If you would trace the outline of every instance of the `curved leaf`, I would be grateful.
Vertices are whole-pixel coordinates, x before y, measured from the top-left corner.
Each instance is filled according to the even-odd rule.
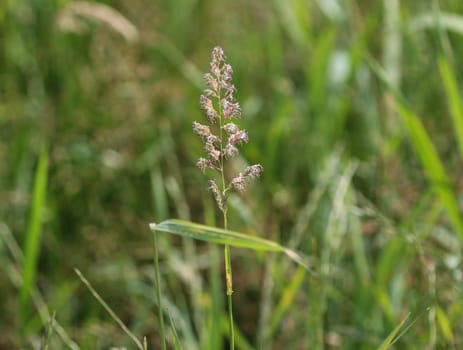
[[[212,243],[244,248],[260,251],[264,251],[283,252],[292,260],[309,271],[308,262],[295,251],[285,247],[275,242],[258,237],[237,232],[190,222],[181,220],[172,219],[161,222],[160,224],[151,223],[150,228],[153,232],[157,231],[166,232]]]

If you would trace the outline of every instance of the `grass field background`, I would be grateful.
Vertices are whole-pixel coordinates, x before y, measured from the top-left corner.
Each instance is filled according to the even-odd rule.
[[[458,349],[463,347],[462,245],[463,241],[463,94],[463,2],[456,0],[364,1],[321,0],[221,1],[201,0],[127,0],[92,2],[60,0],[8,0],[0,2],[0,311],[0,349],[33,348],[109,349],[113,347],[133,349],[136,345],[95,298],[75,272],[76,267],[140,342],[145,337],[150,350],[160,346],[153,263],[153,238],[148,224],[174,218],[220,227],[221,221],[204,177],[194,164],[203,151],[201,143],[191,129],[192,122],[204,120],[198,104],[213,47],[220,44],[233,68],[238,100],[244,110],[240,124],[251,138],[234,165],[261,163],[265,171],[244,195],[229,197],[229,229],[275,241],[300,253],[310,264],[313,275],[283,255],[232,248],[237,349],[368,349],[387,348],[402,349]],[[172,324],[184,349],[223,349],[228,344],[222,250],[221,246],[159,233],[158,242],[163,303],[169,347],[175,348]]]

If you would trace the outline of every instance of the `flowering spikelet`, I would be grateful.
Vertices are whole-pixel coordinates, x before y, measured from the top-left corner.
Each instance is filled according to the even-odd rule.
[[[204,140],[211,135],[210,127],[199,123],[195,121],[194,123],[193,121],[193,129],[196,134],[201,137],[202,140]]]
[[[204,111],[206,118],[210,125],[204,125],[198,122],[193,122],[193,131],[199,136],[203,143],[206,157],[200,157],[196,164],[203,173],[208,169],[217,171],[221,176],[222,182],[220,187],[214,179],[209,180],[209,188],[213,194],[219,209],[225,213],[226,208],[227,191],[234,190],[243,193],[246,189],[247,183],[258,178],[263,171],[263,167],[258,164],[248,166],[227,184],[225,183],[224,168],[225,160],[235,157],[239,152],[238,146],[249,142],[248,133],[240,128],[230,120],[241,117],[241,108],[234,98],[236,90],[232,80],[233,68],[225,62],[225,56],[223,50],[219,47],[215,47],[212,52],[212,59],[210,65],[210,72],[205,74],[204,78],[207,86],[200,98],[200,107]],[[213,129],[218,130],[218,135],[213,133]]]
[[[256,165],[249,166],[245,168],[244,172],[238,174],[231,182],[231,186],[239,192],[242,193],[245,191],[247,183],[252,180],[258,179],[263,171],[263,167],[259,164],[254,164]]]
[[[220,191],[217,184],[214,180],[209,180],[210,187],[209,188],[213,194],[218,206],[221,211],[224,211],[225,209],[225,204],[226,198]]]

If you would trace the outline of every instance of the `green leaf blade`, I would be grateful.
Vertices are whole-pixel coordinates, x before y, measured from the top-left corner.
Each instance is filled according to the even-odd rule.
[[[182,220],[170,219],[157,224],[151,222],[150,228],[153,232],[158,231],[165,232],[204,241],[211,243],[250,249],[258,251],[281,252],[285,253],[290,259],[309,270],[308,263],[298,253],[275,242],[262,238],[234,231],[217,228]]]
[[[396,336],[397,336],[399,332],[402,328],[409,317],[410,315],[409,313],[390,333],[387,337],[381,344],[378,348],[378,350],[385,350],[389,349],[392,344],[397,340]]]
[[[151,230],[166,232],[176,234],[182,236],[217,244],[228,245],[236,247],[246,248],[256,250],[281,252],[285,251],[285,248],[274,242],[258,237],[252,236],[237,232],[203,225],[181,220],[172,219],[164,221],[158,224],[150,224]]]
[[[440,73],[446,93],[449,107],[459,148],[460,155],[463,160],[463,105],[458,89],[457,80],[455,74],[446,58],[442,56],[438,59]]]
[[[31,296],[31,291],[35,285],[37,270],[38,259],[40,250],[44,209],[46,202],[46,197],[48,178],[48,152],[47,147],[43,146],[40,153],[34,180],[33,195],[29,221],[25,241],[23,267],[23,282],[20,293],[21,311],[21,318],[24,326],[31,314],[30,306]]]
[[[433,189],[443,204],[450,221],[462,241],[463,239],[463,220],[460,214],[457,198],[452,191],[451,184],[439,155],[426,130],[420,119],[411,109],[407,107],[403,97],[398,90],[392,86],[384,70],[378,63],[371,59],[367,58],[371,67],[375,73],[385,85],[394,98],[397,111],[410,137],[410,140],[415,150],[426,175],[430,182]]]
[[[450,220],[462,240],[463,238],[463,221],[460,215],[457,199],[452,192],[450,182],[440,158],[432,142],[419,118],[409,109],[404,105],[397,101],[397,109],[409,133],[411,141],[415,149],[426,174],[432,186],[441,200],[446,210]]]

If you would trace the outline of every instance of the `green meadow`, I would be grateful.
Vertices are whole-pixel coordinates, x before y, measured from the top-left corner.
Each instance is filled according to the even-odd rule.
[[[75,1],[67,0],[1,0],[0,5],[0,349],[183,349],[187,350],[256,349],[356,349],[463,349],[463,2],[459,0],[378,0],[374,1],[316,0],[153,0]],[[208,122],[199,104],[215,46],[221,46],[233,71],[234,97],[241,107],[241,118],[233,120],[248,136],[234,159],[219,158],[224,183],[251,164],[260,164],[264,171],[243,191],[226,191],[227,210],[218,209],[217,194],[210,191],[211,168],[203,175],[195,165],[206,149],[191,124]],[[232,265],[233,294],[227,295],[229,271]]]

